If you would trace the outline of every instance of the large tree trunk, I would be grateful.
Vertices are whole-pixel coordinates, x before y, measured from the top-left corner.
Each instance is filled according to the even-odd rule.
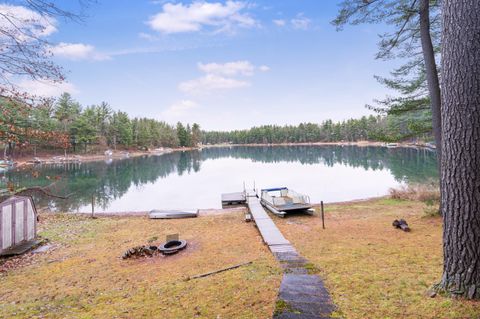
[[[442,208],[444,223],[444,271],[440,287],[450,292],[464,297],[480,299],[480,0],[445,0],[443,6],[442,87],[442,147],[441,180]]]
[[[441,116],[441,92],[434,50],[430,32],[430,7],[429,0],[420,0],[420,6],[419,10],[420,18],[420,30],[422,49],[424,60],[429,94],[431,102],[432,120],[433,130],[437,151],[438,164],[441,160],[441,127],[442,123]]]

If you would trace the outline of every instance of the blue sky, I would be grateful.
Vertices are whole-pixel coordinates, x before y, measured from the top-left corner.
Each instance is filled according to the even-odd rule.
[[[52,32],[48,39],[57,45],[53,49],[56,61],[66,69],[68,82],[57,88],[46,88],[34,83],[32,89],[52,94],[67,90],[84,105],[96,104],[106,100],[114,109],[123,110],[133,116],[146,116],[170,122],[198,122],[203,128],[224,130],[244,128],[264,124],[296,124],[302,122],[320,122],[329,118],[337,120],[371,114],[364,106],[375,98],[384,97],[387,91],[373,79],[373,74],[386,75],[394,63],[374,60],[378,39],[377,34],[382,32],[383,25],[350,26],[339,32],[329,23],[336,15],[339,0],[226,1],[212,0],[206,1],[100,0],[87,9],[88,16],[83,23],[56,21],[56,32]]]

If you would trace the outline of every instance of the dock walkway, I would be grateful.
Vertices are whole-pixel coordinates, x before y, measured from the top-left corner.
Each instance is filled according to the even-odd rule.
[[[246,195],[247,205],[251,215],[265,243],[278,261],[280,262],[284,272],[273,318],[276,319],[324,319],[331,318],[331,315],[335,308],[331,300],[330,295],[325,287],[321,278],[314,274],[309,274],[307,266],[308,262],[304,257],[300,256],[294,247],[283,235],[270,217],[265,211],[261,204],[259,199],[254,191],[245,191]]]

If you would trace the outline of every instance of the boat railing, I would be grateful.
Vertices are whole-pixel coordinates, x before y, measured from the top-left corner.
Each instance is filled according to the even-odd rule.
[[[304,197],[305,203],[311,204],[309,203],[311,203],[310,199],[311,198],[307,195],[302,196]]]
[[[289,190],[287,196],[291,198],[294,203],[306,203],[304,204],[310,203],[310,198],[308,195],[304,195],[291,190]]]
[[[283,197],[276,197],[272,196],[266,192],[262,192],[262,200],[272,204],[274,206],[282,206],[286,205],[290,203],[297,204],[309,204],[310,202],[310,198],[309,196],[300,194],[293,191],[289,190],[287,194],[283,194],[282,193]]]

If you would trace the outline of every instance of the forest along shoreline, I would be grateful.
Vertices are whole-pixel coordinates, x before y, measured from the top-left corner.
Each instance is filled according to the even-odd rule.
[[[79,162],[90,162],[103,161],[107,159],[117,160],[121,159],[145,156],[160,155],[182,151],[187,151],[200,150],[204,148],[229,147],[265,147],[288,146],[346,146],[369,147],[384,147],[390,145],[384,142],[364,141],[358,141],[356,142],[316,142],[294,143],[261,143],[233,144],[225,143],[208,145],[204,145],[196,147],[189,147],[167,148],[144,151],[137,150],[133,151],[126,150],[112,151],[112,155],[108,156],[101,152],[97,153],[77,154],[67,154],[67,160],[66,162],[64,153],[59,153],[37,154],[37,156],[24,154],[15,156],[14,161],[17,168],[27,167],[37,164],[54,164],[78,161]],[[397,142],[394,147],[411,148],[426,148],[431,149],[431,146],[427,143]]]
[[[115,151],[112,150],[112,154],[108,156],[101,152],[97,153],[77,154],[75,153],[71,154],[67,154],[66,161],[64,153],[57,153],[39,154],[35,156],[23,154],[15,157],[14,159],[15,167],[18,168],[27,167],[38,164],[53,164],[73,162],[91,162],[104,161],[108,159],[117,160],[144,156],[159,155],[182,151],[189,151],[201,149],[201,147],[180,147],[178,148],[167,148],[148,151],[131,151],[127,150]]]

